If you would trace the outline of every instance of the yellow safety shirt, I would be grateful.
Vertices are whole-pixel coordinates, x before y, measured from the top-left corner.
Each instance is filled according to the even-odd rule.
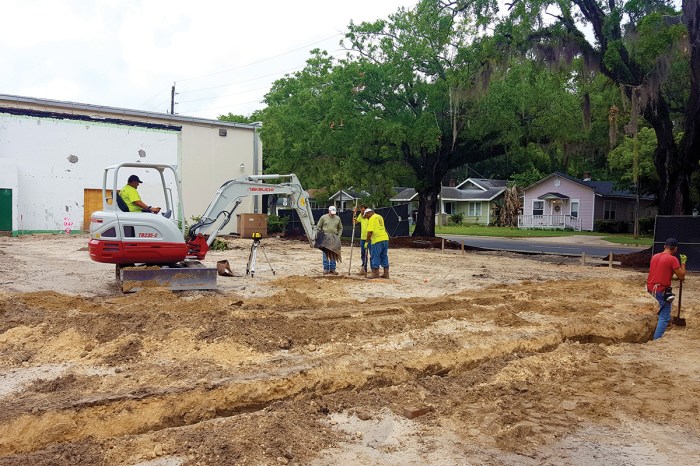
[[[384,220],[382,216],[376,213],[374,213],[368,220],[367,228],[367,232],[373,232],[370,240],[373,244],[381,241],[388,241],[389,237],[384,224]]]
[[[130,212],[142,212],[142,208],[134,204],[135,201],[140,201],[141,199],[137,189],[127,184],[122,189],[119,194],[122,198],[126,204]]]

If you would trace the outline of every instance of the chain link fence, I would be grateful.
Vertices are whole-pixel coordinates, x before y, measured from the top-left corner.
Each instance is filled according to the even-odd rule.
[[[665,240],[670,237],[676,238],[679,242],[678,248],[679,254],[685,254],[688,258],[686,265],[686,270],[696,271],[700,271],[700,216],[681,216],[657,215],[654,230],[654,241],[652,251],[653,254],[663,251]]]
[[[377,208],[373,210],[384,218],[385,227],[390,237],[409,236],[408,204],[402,204],[384,208]],[[289,218],[285,231],[285,235],[292,236],[305,235],[302,224],[296,211],[292,209],[278,209],[278,216]],[[350,238],[352,235],[352,222],[353,214],[352,210],[346,210],[336,214],[340,217],[343,227],[342,237]],[[322,209],[312,209],[313,218],[313,223],[316,224],[322,215],[328,212],[327,208]],[[355,233],[355,237],[359,239],[360,231],[359,224]]]

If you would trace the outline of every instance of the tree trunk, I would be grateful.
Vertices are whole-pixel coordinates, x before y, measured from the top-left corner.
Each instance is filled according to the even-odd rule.
[[[676,215],[689,214],[692,209],[689,186],[690,175],[694,169],[689,162],[687,155],[679,145],[674,141],[673,124],[667,103],[659,91],[655,100],[647,103],[643,110],[644,118],[653,126],[657,139],[657,146],[655,150],[654,161],[655,167],[659,176],[660,186],[658,204],[658,214],[663,215]]]
[[[683,0],[682,6],[683,14],[683,21],[688,29],[689,43],[691,53],[690,60],[690,93],[685,112],[684,138],[681,144],[687,165],[685,176],[689,179],[693,171],[697,170],[700,159],[700,0]],[[685,213],[692,213],[693,206],[688,204]]]
[[[426,189],[418,191],[418,204],[417,221],[413,236],[418,236],[435,237],[435,221],[436,207],[441,188],[439,181],[437,186],[431,186]]]

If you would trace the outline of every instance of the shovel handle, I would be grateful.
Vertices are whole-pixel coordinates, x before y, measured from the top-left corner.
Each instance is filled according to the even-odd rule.
[[[679,285],[678,303],[677,316],[679,319],[680,317],[681,307],[682,295],[683,281],[681,281],[680,280]]]

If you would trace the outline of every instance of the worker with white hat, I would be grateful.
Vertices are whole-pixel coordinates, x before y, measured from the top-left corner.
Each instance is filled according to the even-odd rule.
[[[336,214],[337,213],[335,205],[328,208],[328,213],[321,216],[317,224],[317,228],[325,234],[329,234],[336,235],[340,238],[342,234],[342,223],[340,219]],[[336,261],[335,257],[331,257],[323,250],[323,274],[326,275],[330,274],[333,275],[338,275],[336,268]]]

